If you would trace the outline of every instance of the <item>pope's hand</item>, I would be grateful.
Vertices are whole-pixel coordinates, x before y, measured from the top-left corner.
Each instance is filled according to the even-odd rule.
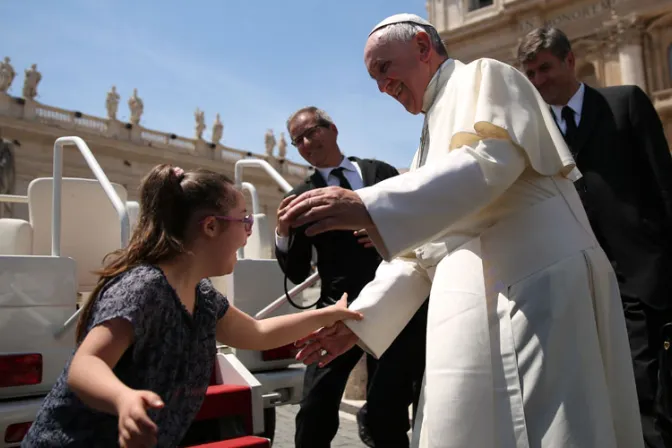
[[[339,321],[332,326],[323,328],[304,338],[296,342],[296,346],[305,346],[296,354],[296,359],[308,365],[319,361],[319,367],[323,367],[332,361],[337,357],[351,349],[357,343],[358,338],[346,325]]]
[[[332,230],[359,230],[373,226],[372,220],[359,196],[354,191],[338,187],[327,187],[308,191],[295,198],[291,203],[278,213],[278,225],[297,227],[310,223],[316,222],[305,230],[305,235],[310,236]]]

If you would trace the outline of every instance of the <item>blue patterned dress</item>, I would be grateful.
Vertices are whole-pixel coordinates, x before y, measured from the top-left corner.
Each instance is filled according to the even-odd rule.
[[[148,411],[149,416],[158,426],[158,447],[174,447],[180,442],[201,406],[211,375],[216,355],[216,323],[225,314],[229,305],[227,299],[215,289],[209,280],[203,280],[198,284],[196,305],[193,316],[187,311],[159,268],[142,264],[111,280],[102,291],[93,308],[87,331],[108,320],[122,318],[131,323],[135,332],[135,340],[123,355],[113,370],[117,377],[130,388],[153,391],[161,397],[165,405],[162,409]],[[33,448],[52,447],[118,447],[118,416],[96,411],[86,406],[67,385],[67,374],[72,356],[46,399],[21,446]]]

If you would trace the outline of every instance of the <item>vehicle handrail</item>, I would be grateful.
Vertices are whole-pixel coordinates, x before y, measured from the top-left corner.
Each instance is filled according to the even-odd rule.
[[[287,193],[293,189],[291,185],[283,178],[281,174],[270,165],[267,161],[259,159],[242,159],[235,162],[234,173],[235,184],[240,188],[245,188],[242,181],[243,167],[257,167],[261,168]],[[319,272],[315,272],[302,283],[287,291],[290,298],[294,297],[316,283],[320,279]],[[287,295],[284,294],[254,315],[256,319],[262,319],[279,308],[287,301]],[[244,248],[238,249],[238,259],[244,258]],[[253,197],[253,210],[256,190],[250,190]]]
[[[255,319],[263,319],[269,316],[273,312],[282,306],[287,300],[287,296],[284,294],[277,299],[255,314]],[[293,299],[295,297],[306,289],[314,285],[319,279],[319,273],[316,272],[308,277],[305,281],[288,291],[289,296]]]
[[[60,256],[61,242],[61,217],[62,161],[63,145],[72,144],[77,147],[95,176],[103,188],[108,198],[118,213],[121,226],[121,248],[128,246],[130,230],[130,222],[127,209],[89,148],[82,138],[75,136],[65,136],[57,139],[54,144],[53,163],[52,227],[52,256],[56,257]],[[54,336],[58,338],[64,334],[77,319],[82,308],[80,308],[67,319],[65,323],[54,331]]]
[[[240,187],[244,190],[248,190],[250,194],[252,199],[252,214],[259,214],[260,212],[259,198],[258,193],[256,189],[253,184],[246,182],[242,182]]]
[[[28,203],[28,196],[19,195],[5,194],[0,194],[0,203]]]
[[[253,166],[261,168],[266,171],[277,184],[287,193],[292,190],[292,187],[267,161],[259,159],[243,159],[236,161],[234,169],[235,182],[238,187],[241,187],[243,168],[246,167],[253,167]]]
[[[87,164],[103,188],[108,198],[116,210],[121,224],[121,248],[126,247],[128,243],[130,232],[130,223],[127,209],[114,189],[108,178],[85,142],[80,137],[72,136],[65,136],[57,139],[54,144],[53,167],[52,223],[52,256],[60,256],[61,242],[61,201],[62,179],[62,160],[63,146],[67,144],[72,144],[76,146],[84,158]]]

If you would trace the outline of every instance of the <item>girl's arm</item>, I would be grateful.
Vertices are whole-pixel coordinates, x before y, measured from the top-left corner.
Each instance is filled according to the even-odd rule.
[[[134,333],[132,325],[126,320],[121,318],[116,318],[105,322],[95,327],[89,332],[76,352],[71,363],[68,374],[68,384],[75,394],[88,406],[97,410],[115,415],[117,414],[118,402],[124,394],[132,390],[119,380],[112,370],[134,339]]]
[[[260,320],[255,319],[231,305],[227,312],[218,322],[216,332],[217,341],[235,348],[254,350],[265,350],[282,346],[293,342],[322,327],[330,326],[338,321],[351,319],[362,320],[362,314],[348,309],[347,304],[347,295],[344,294],[337,304],[317,310],[313,310]]]

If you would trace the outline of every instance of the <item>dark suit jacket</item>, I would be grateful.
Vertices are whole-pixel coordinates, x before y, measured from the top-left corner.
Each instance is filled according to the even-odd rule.
[[[622,86],[594,89],[586,86],[576,144],[572,147],[577,165],[583,176],[583,184],[576,183],[592,227],[615,269],[623,299],[641,301],[655,309],[672,309],[672,160],[661,122],[650,100],[642,90],[635,86]]]
[[[375,248],[365,248],[357,241],[352,231],[329,231],[313,237],[306,237],[304,226],[295,230],[294,238],[287,254],[276,249],[276,257],[282,270],[292,283],[300,285],[310,274],[313,246],[317,252],[317,265],[321,280],[321,292],[318,307],[329,305],[338,301],[344,292],[348,292],[348,302],[354,300],[364,286],[374,278],[376,269],[382,260]],[[395,167],[379,161],[349,157],[349,160],[356,162],[361,169],[364,186],[369,186],[399,174]],[[289,193],[298,195],[309,190],[328,186],[320,173],[316,171],[311,176]]]

